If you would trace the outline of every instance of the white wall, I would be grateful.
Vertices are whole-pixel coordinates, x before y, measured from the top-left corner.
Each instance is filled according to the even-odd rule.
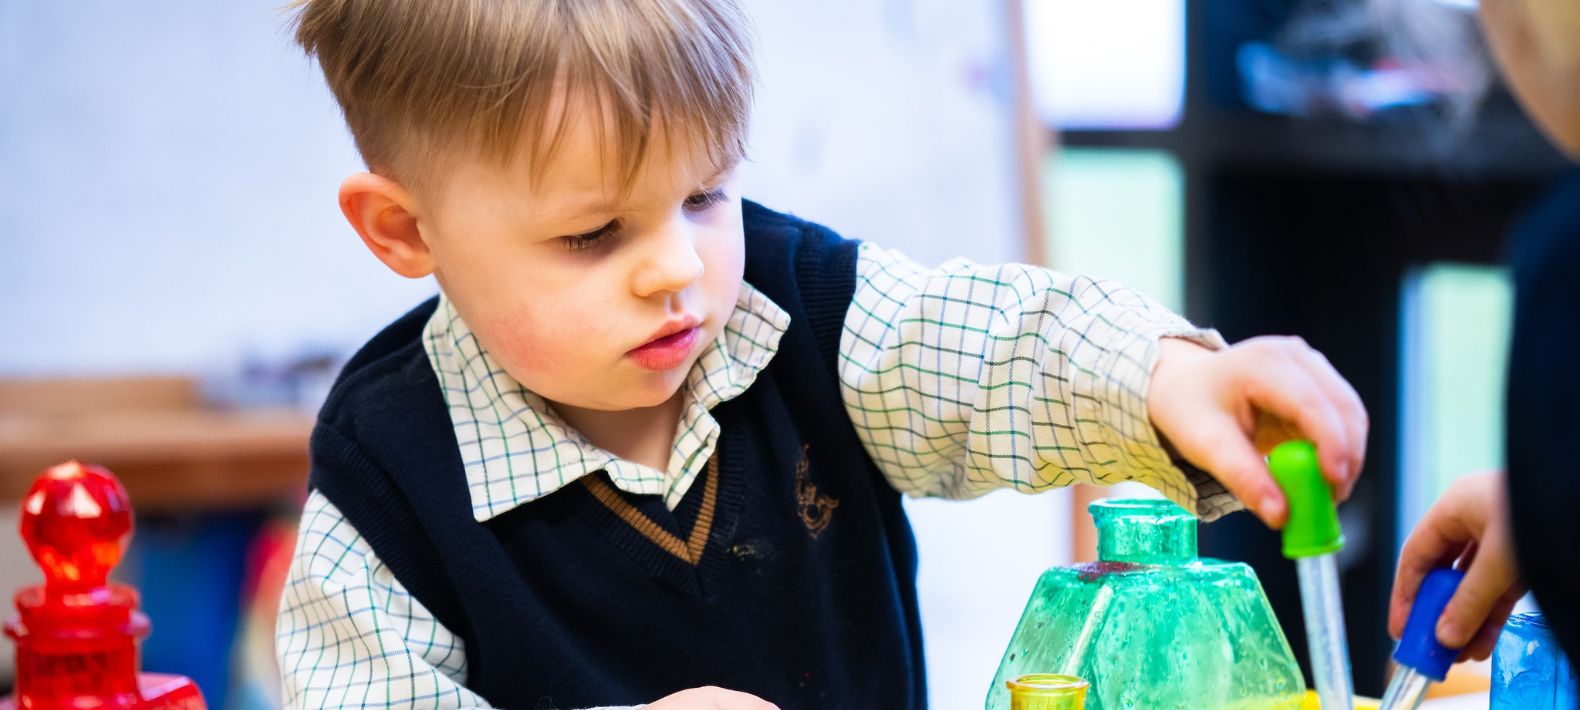
[[[334,204],[339,179],[359,165],[316,69],[286,42],[274,1],[142,3],[95,0],[68,3],[0,2],[0,262],[10,273],[0,283],[0,374],[224,369],[249,350],[266,354],[307,342],[351,348],[433,287],[393,277],[351,237]]]
[[[167,371],[224,374],[248,354],[272,357],[315,346],[348,351],[434,287],[394,277],[366,253],[337,213],[334,195],[340,177],[361,167],[318,72],[288,41],[274,0],[144,3],[80,0],[68,3],[0,1],[0,304],[0,375]],[[997,3],[901,0],[771,2],[747,1],[759,28],[761,81],[751,157],[743,172],[747,195],[853,235],[904,248],[926,262],[963,254],[985,261],[1014,260],[1021,255],[1003,26]],[[1068,528],[1062,494],[1033,498],[999,494],[966,506],[928,502],[911,506],[923,552],[922,592],[934,705],[953,708],[979,704],[1038,570],[1063,559]],[[12,536],[0,533],[0,596],[30,574]],[[14,529],[14,518],[0,517],[0,529]]]

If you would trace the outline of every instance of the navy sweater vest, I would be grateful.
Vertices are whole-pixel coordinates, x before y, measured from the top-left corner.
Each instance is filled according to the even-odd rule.
[[[788,312],[792,320],[775,357],[746,393],[712,410],[722,429],[714,459],[673,513],[658,498],[618,492],[601,472],[480,524],[475,521],[451,420],[420,339],[435,302],[425,303],[379,333],[347,364],[321,413],[312,441],[312,485],[340,509],[405,587],[466,644],[468,687],[501,708],[574,708],[645,703],[682,689],[713,685],[749,692],[787,708],[922,708],[927,701],[915,585],[916,546],[899,498],[865,454],[843,405],[836,375],[838,342],[855,283],[856,245],[821,227],[745,203],[746,280]]]

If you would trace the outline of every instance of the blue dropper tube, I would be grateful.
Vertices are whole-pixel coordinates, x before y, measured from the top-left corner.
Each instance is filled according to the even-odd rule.
[[[1343,547],[1344,541],[1330,487],[1322,476],[1314,444],[1297,439],[1276,446],[1268,458],[1269,471],[1288,499],[1288,518],[1282,531],[1283,555],[1296,561],[1314,685],[1323,708],[1353,708],[1353,690],[1335,554]]]
[[[1435,630],[1441,615],[1463,579],[1463,571],[1445,568],[1432,571],[1423,579],[1393,658],[1398,664],[1380,706],[1382,710],[1417,710],[1432,681],[1442,681],[1459,654],[1460,650],[1447,648],[1438,642]]]

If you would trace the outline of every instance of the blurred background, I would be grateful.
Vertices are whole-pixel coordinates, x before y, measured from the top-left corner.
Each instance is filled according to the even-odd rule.
[[[1480,64],[1478,46],[1447,61],[1397,55],[1358,5],[1340,0],[1003,0],[976,4],[938,0],[746,1],[759,35],[760,92],[743,179],[747,196],[932,262],[960,254],[983,262],[1026,261],[1123,280],[1235,340],[1266,333],[1300,334],[1328,356],[1365,399],[1374,423],[1363,483],[1341,512],[1349,542],[1341,560],[1356,690],[1380,695],[1390,647],[1383,624],[1395,553],[1404,533],[1454,477],[1502,465],[1502,374],[1511,294],[1499,258],[1508,221],[1562,165]],[[363,249],[334,205],[339,179],[362,168],[319,72],[291,43],[275,0],[50,3],[0,2],[0,416],[0,595],[41,579],[16,535],[15,502],[41,468],[74,457],[106,464],[124,478],[140,517],[122,579],[139,585],[155,631],[145,644],[144,668],[193,676],[216,707],[278,706],[272,654],[272,618],[305,482],[307,431],[340,362],[381,326],[436,290],[391,274]],[[946,708],[978,706],[1038,573],[1093,554],[1084,503],[1112,491],[1073,489],[1030,498],[1002,492],[966,505],[914,500],[910,506],[922,551],[922,598],[933,705]],[[1294,574],[1273,534],[1242,513],[1201,529],[1202,553],[1254,565],[1302,663],[1305,653]],[[1455,22],[1469,19],[1458,3],[1423,0]],[[0,652],[0,687],[11,669],[8,643]]]

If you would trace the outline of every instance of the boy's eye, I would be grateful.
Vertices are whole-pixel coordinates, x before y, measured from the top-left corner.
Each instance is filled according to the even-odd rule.
[[[704,211],[726,200],[726,196],[722,189],[715,189],[688,196],[684,201],[684,206],[688,211],[699,212]]]
[[[595,230],[581,234],[560,237],[560,240],[569,251],[576,252],[588,250],[598,246],[614,234],[618,226],[617,222],[612,221]]]

